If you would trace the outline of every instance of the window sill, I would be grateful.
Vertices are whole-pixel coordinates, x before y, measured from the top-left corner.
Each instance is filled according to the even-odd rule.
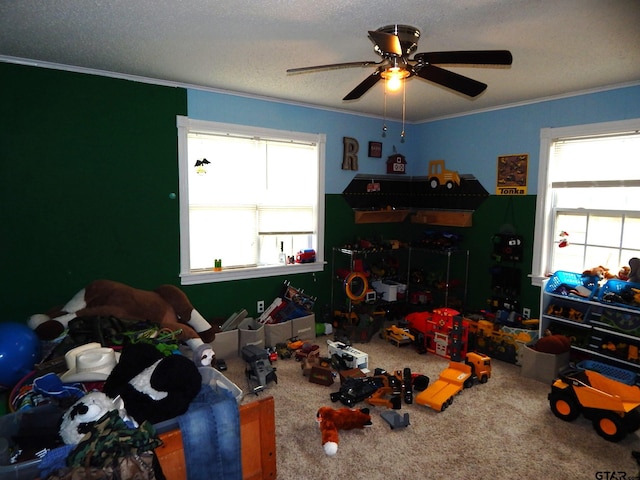
[[[531,278],[531,282],[532,286],[534,286],[543,287],[546,281],[550,277],[546,276],[542,276],[530,274],[529,277]]]
[[[181,273],[181,285],[190,285],[250,279],[297,274],[317,272],[323,271],[326,262],[315,262],[313,263],[299,264],[279,266],[270,266],[240,269],[229,269],[216,272],[212,271],[208,271],[195,273]]]

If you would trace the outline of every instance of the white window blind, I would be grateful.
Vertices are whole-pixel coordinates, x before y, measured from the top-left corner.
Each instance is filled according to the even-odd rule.
[[[534,256],[532,269],[534,284],[548,274],[558,270],[581,271],[600,265],[607,267],[614,273],[633,256],[640,256],[640,237],[636,237],[640,224],[640,135],[637,128],[640,122],[635,120],[556,129],[543,129],[541,137],[541,152],[539,188],[537,206]]]
[[[181,253],[183,278],[212,271],[215,259],[221,259],[224,271],[244,269],[243,279],[248,269],[282,266],[282,254],[292,256],[302,249],[322,249],[323,201],[324,136],[284,132],[193,121],[179,117],[179,134],[182,126],[181,173],[184,177],[181,187],[186,194],[187,202],[181,203],[181,222],[189,228],[183,228]],[[223,274],[210,278],[214,281],[230,276]]]

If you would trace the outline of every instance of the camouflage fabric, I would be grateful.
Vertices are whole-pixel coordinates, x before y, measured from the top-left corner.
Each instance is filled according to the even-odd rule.
[[[149,453],[145,454],[125,457],[120,459],[113,465],[105,468],[89,467],[77,467],[60,469],[52,475],[48,476],[46,480],[165,480],[160,471],[160,475],[156,475],[153,468],[153,454]]]
[[[67,458],[67,467],[93,467],[102,468],[114,466],[123,458],[134,457],[153,450],[163,443],[155,436],[155,430],[152,424],[144,421],[138,428],[129,428],[120,417],[116,410],[107,413],[92,425],[88,432]]]

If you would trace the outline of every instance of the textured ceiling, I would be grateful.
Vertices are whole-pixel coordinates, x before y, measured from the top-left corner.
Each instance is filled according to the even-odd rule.
[[[488,84],[487,91],[472,99],[413,76],[406,84],[406,120],[414,122],[555,96],[623,85],[640,83],[640,0],[396,0],[392,2],[372,0],[217,0],[5,0],[0,2],[0,59],[44,66],[53,64],[147,78],[379,116],[383,115],[384,91],[381,81],[358,100],[344,102],[342,98],[373,71],[374,67],[358,67],[293,75],[285,73],[288,68],[353,61],[380,61],[366,32],[391,24],[408,24],[422,30],[417,52],[449,50],[508,49],[513,53],[513,66],[505,68],[450,67],[454,71]],[[401,118],[402,94],[387,97],[387,117]]]

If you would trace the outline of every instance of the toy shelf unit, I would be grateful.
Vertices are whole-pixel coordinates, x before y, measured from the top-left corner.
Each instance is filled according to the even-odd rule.
[[[419,247],[410,247],[408,265],[409,272],[407,301],[412,305],[426,304],[436,308],[453,308],[463,313],[466,304],[468,290],[469,250],[459,249],[438,250]]]
[[[332,260],[331,309],[332,307],[336,339],[347,338],[352,341],[367,342],[381,329],[384,321],[402,317],[406,311],[403,307],[406,303],[406,283],[408,252],[407,248],[379,248],[363,249],[333,248]]]
[[[406,295],[409,256],[411,251],[407,248],[364,250],[341,248],[334,248],[332,260],[332,276],[334,280],[331,291],[331,304],[335,306],[343,302],[349,311],[356,305],[364,303],[372,306],[388,304],[405,301]]]
[[[540,337],[548,329],[553,333],[563,334],[571,337],[571,360],[576,361],[591,360],[640,374],[640,304],[630,303],[622,303],[620,292],[633,289],[640,289],[640,285],[613,279],[600,286],[595,278],[576,273],[560,271],[553,274],[544,284],[541,297],[540,318]]]

